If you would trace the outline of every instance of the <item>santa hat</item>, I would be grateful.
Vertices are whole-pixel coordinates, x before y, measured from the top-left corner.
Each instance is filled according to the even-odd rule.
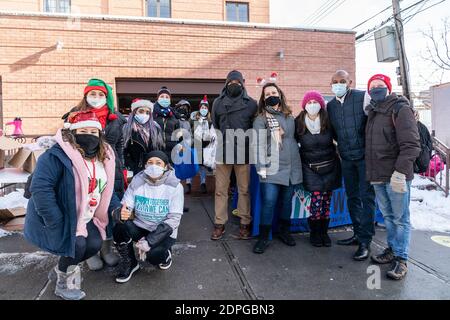
[[[81,111],[79,112],[73,112],[69,114],[68,118],[66,123],[64,123],[64,128],[72,130],[83,128],[93,127],[102,130],[102,126],[99,120],[94,112],[88,111]]]
[[[324,99],[320,92],[314,90],[306,92],[302,101],[302,107],[304,110],[306,105],[309,101],[313,100],[317,101],[321,106],[322,109],[325,109],[325,106],[326,104]]]
[[[153,112],[153,108],[154,106],[152,102],[148,100],[137,98],[133,100],[132,99],[131,109],[132,113],[135,109],[140,108],[146,108],[150,110],[150,112]]]
[[[209,103],[207,97],[207,95],[204,95],[203,99],[201,100],[199,105],[201,106],[203,105],[207,105],[205,106],[209,107]]]
[[[393,92],[392,91],[392,86],[390,77],[387,76],[382,74],[376,74],[370,78],[368,82],[367,89],[369,92],[371,82],[375,80],[380,80],[384,82],[387,86],[389,93]]]
[[[93,78],[89,80],[84,90],[84,96],[86,96],[90,91],[95,90],[99,90],[105,93],[106,97],[107,105],[110,113],[114,115],[114,97],[111,86],[110,86],[102,80]]]

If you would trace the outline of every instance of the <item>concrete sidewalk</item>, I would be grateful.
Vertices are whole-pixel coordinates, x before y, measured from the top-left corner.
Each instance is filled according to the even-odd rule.
[[[352,255],[356,247],[345,247],[334,245],[330,248],[314,248],[309,243],[307,234],[293,235],[297,241],[297,247],[287,247],[275,238],[264,255],[252,254],[254,240],[244,241],[234,239],[232,235],[237,234],[239,221],[231,215],[224,240],[214,242],[209,239],[213,223],[214,206],[212,195],[202,197],[194,195],[186,198],[186,203],[190,210],[184,216],[181,223],[178,241],[174,248],[174,263],[168,271],[162,271],[146,264],[127,284],[117,284],[114,280],[114,268],[108,268],[94,273],[83,268],[83,289],[87,295],[86,299],[244,299],[248,300],[265,299],[450,299],[450,248],[435,243],[429,238],[437,233],[413,231],[408,275],[403,281],[395,282],[384,277],[387,266],[381,266],[381,289],[368,289],[367,282],[372,273],[367,273],[371,261],[357,262],[352,260]],[[57,258],[27,244],[20,232],[0,239],[0,299],[59,299],[53,294],[54,284],[47,280],[48,271],[55,265]],[[385,231],[378,228],[376,238],[372,246],[372,251],[382,250],[385,245]],[[331,231],[333,243],[352,234],[345,229]]]

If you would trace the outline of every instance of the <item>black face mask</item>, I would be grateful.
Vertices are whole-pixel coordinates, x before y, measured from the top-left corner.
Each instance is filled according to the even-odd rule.
[[[369,91],[369,96],[370,94],[371,99],[377,103],[379,103],[383,102],[386,98],[388,93],[388,89],[385,87],[381,88],[374,88]]]
[[[228,95],[232,97],[236,97],[240,95],[242,93],[242,89],[243,90],[241,85],[236,83],[234,83],[227,86],[227,91]]]
[[[266,106],[273,107],[280,104],[281,101],[279,97],[275,96],[271,96],[267,98],[266,97],[265,102]]]
[[[89,134],[75,134],[75,138],[76,142],[83,150],[85,154],[85,157],[90,158],[94,158],[96,155],[99,149],[100,138],[96,136]]]
[[[187,109],[183,108],[179,108],[178,110],[177,108],[177,111],[179,114],[181,118],[187,119],[188,115],[189,115],[189,111]]]

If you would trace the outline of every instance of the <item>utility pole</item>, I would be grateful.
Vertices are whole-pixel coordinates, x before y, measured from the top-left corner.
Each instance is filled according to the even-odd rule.
[[[400,0],[392,0],[395,27],[396,31],[396,40],[397,44],[400,68],[400,73],[401,85],[403,90],[403,94],[410,102],[412,107],[413,103],[410,88],[409,70],[407,61],[404,42],[403,21],[401,17]]]

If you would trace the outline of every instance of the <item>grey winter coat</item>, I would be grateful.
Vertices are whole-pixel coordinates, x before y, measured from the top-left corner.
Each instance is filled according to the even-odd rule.
[[[253,123],[253,127],[256,131],[258,140],[254,140],[253,147],[253,152],[256,152],[257,158],[256,168],[258,172],[263,168],[266,168],[267,175],[265,179],[260,176],[260,182],[276,184],[287,186],[290,184],[294,185],[302,183],[302,168],[298,145],[295,136],[295,124],[293,116],[286,117],[280,114],[276,114],[275,117],[284,131],[282,139],[282,143],[277,156],[272,147],[276,146],[267,123],[266,117],[262,115],[257,116]],[[266,129],[265,135],[259,134],[260,129]],[[261,140],[266,138],[266,142]]]

